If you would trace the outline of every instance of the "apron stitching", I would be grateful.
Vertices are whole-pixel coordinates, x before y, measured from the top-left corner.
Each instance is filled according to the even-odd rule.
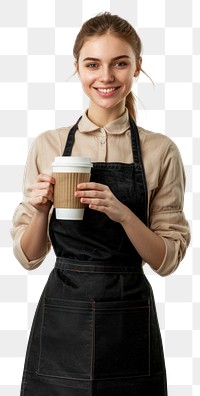
[[[130,379],[145,377],[149,377],[149,373],[145,374],[141,374],[129,376],[108,377],[104,378],[90,379],[89,377],[86,379],[74,377],[70,377],[55,375],[46,374],[42,374],[36,371],[36,374],[39,376],[43,377],[56,378],[65,379],[66,381],[70,380],[71,381],[75,381],[92,383],[100,381],[105,381],[113,380]],[[161,370],[159,373],[152,374],[152,377],[162,376],[163,372],[165,375],[165,371],[164,368],[162,372]]]
[[[91,370],[90,379],[93,380],[94,378],[95,361],[95,301],[93,301],[92,304],[92,343],[91,360]]]
[[[40,369],[41,354],[42,352],[42,333],[44,320],[44,316],[45,304],[43,304],[42,313],[42,319],[40,331],[39,346],[39,352],[38,367],[36,371],[36,373],[38,373],[39,375]]]
[[[151,371],[151,336],[150,332],[151,326],[151,308],[150,310],[151,306],[150,297],[148,298],[149,312],[148,329],[149,346],[148,351],[148,358],[149,362],[148,367],[149,367],[148,374],[150,377]]]

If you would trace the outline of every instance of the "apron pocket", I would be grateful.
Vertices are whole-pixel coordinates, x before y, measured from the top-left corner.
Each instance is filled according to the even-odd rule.
[[[146,376],[150,375],[150,299],[139,301],[126,301],[103,303],[95,303],[95,364],[94,377],[97,379],[142,376]]]
[[[70,378],[89,379],[91,374],[91,363],[93,332],[93,327],[92,302],[83,302],[66,300],[51,298],[46,298],[44,308],[43,322],[41,330],[40,349],[40,354],[37,374],[55,377]]]

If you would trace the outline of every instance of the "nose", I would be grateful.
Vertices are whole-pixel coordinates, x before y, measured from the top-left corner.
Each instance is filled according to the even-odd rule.
[[[106,83],[106,82],[110,82],[114,81],[114,76],[111,69],[108,67],[106,66],[102,68],[101,72],[100,81]]]

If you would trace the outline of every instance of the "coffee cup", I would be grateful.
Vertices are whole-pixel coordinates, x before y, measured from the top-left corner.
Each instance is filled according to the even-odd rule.
[[[90,158],[86,157],[65,156],[56,157],[52,164],[53,168],[53,172],[52,176],[55,178],[54,195],[54,205],[57,219],[66,220],[82,220],[83,218],[85,206],[80,202],[80,198],[74,196],[74,194],[77,189],[77,185],[80,183],[88,182],[90,179],[92,164]]]

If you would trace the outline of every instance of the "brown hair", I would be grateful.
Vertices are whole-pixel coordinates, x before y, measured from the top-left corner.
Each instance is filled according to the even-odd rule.
[[[73,54],[76,61],[78,62],[81,49],[88,37],[91,37],[95,35],[100,36],[104,34],[109,33],[114,35],[123,39],[130,44],[134,52],[136,59],[136,64],[138,72],[143,69],[141,69],[140,60],[142,49],[142,44],[140,38],[130,23],[117,15],[113,15],[108,12],[104,12],[106,13],[101,13],[92,18],[88,20],[82,25],[81,29],[76,38],[73,50]],[[132,91],[126,96],[126,106],[128,109],[130,115],[135,121],[136,119],[135,98]]]

